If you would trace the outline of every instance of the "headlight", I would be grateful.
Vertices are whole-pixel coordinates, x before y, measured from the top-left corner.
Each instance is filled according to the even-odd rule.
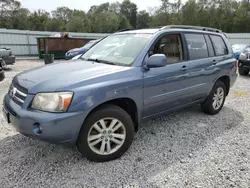
[[[66,112],[72,100],[73,94],[72,92],[56,92],[54,93],[40,93],[36,94],[32,102],[31,108],[33,109],[50,112]]]

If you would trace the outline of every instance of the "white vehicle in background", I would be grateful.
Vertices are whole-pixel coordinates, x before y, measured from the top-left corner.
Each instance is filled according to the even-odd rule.
[[[8,69],[7,66],[8,65],[13,65],[15,62],[15,57],[12,53],[11,49],[9,48],[0,48],[0,66],[4,69]]]

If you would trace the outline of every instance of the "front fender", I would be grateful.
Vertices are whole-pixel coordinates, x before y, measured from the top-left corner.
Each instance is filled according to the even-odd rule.
[[[70,112],[79,111],[85,111],[89,112],[91,111],[98,106],[109,101],[122,98],[126,98],[130,99],[134,101],[137,107],[138,115],[138,117],[141,117],[142,107],[143,109],[143,82],[142,78],[137,80],[133,77],[129,77],[131,78],[126,78],[117,80],[113,80],[107,81],[103,83],[99,83],[85,86],[77,88],[74,94],[73,100],[68,111]]]

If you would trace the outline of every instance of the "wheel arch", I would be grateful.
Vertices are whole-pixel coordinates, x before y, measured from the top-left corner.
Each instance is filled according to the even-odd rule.
[[[230,94],[229,93],[230,87],[230,77],[227,75],[225,75],[220,77],[216,80],[215,84],[217,81],[220,81],[224,83],[226,87],[226,95]]]
[[[136,132],[138,131],[138,127],[140,120],[139,114],[138,107],[134,100],[130,98],[122,97],[124,98],[118,98],[107,101],[104,102],[94,107],[88,114],[85,119],[86,120],[89,116],[89,115],[93,113],[100,108],[106,105],[111,104],[115,105],[121,108],[128,113],[134,123],[134,127]]]

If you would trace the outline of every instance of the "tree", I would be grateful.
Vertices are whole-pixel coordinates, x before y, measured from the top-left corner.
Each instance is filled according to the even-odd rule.
[[[30,11],[29,10],[24,8],[20,8],[13,12],[14,14],[13,13],[11,20],[10,18],[9,22],[11,26],[11,28],[20,29],[20,30],[24,30],[29,28],[29,18],[28,20],[30,13]]]
[[[129,21],[132,27],[136,28],[137,14],[137,5],[133,3],[129,0],[125,0],[121,3],[120,10],[121,14],[125,15],[126,17]]]
[[[52,17],[56,19],[64,21],[65,24],[70,20],[73,14],[73,11],[67,7],[58,7],[56,10],[52,11]]]
[[[66,30],[72,32],[86,32],[87,30],[85,23],[85,18],[80,16],[73,16],[69,22],[67,23]]]
[[[86,17],[86,13],[84,11],[80,10],[78,10],[74,9],[72,13],[72,16],[77,16],[85,18]]]
[[[50,18],[49,19],[50,14],[47,12],[43,10],[40,10],[36,11],[30,14],[29,19],[29,25],[30,25],[29,27],[31,30],[44,31],[46,30],[46,24]]]
[[[0,27],[10,28],[12,27],[10,22],[9,22],[13,17],[13,16],[16,12],[19,8],[20,10],[21,5],[19,1],[13,0],[0,0]]]
[[[250,30],[250,24],[246,24],[246,23],[250,23],[250,17],[248,13],[249,12],[248,5],[249,7],[249,2],[245,0],[246,1],[242,1],[239,5],[236,10],[235,17],[233,18],[234,26],[235,29],[234,32],[249,32]]]
[[[66,27],[64,21],[53,18],[51,19],[49,19],[46,23],[45,27],[46,29],[44,30],[49,31],[54,31],[59,32],[64,31]]]
[[[114,13],[120,14],[120,8],[121,4],[118,2],[113,2],[115,3],[111,3],[109,7],[109,11],[112,12],[116,12]]]
[[[76,9],[72,10],[67,7],[59,7],[55,10],[51,12],[47,12],[42,10],[31,12],[27,9],[21,7],[20,0],[0,0],[0,28],[15,29],[24,29],[46,31],[63,31],[86,32],[114,32],[118,30],[132,28],[143,28],[161,26],[171,24],[176,24],[195,25],[212,27],[221,29],[226,32],[250,32],[250,4],[250,0],[189,0],[185,1],[177,0],[161,0],[161,6],[157,7],[151,7],[146,11],[141,11],[137,14],[137,5],[129,0],[123,0],[121,3],[117,2],[111,3],[107,2],[99,5],[93,5],[87,13],[81,10]]]
[[[160,10],[164,13],[164,17],[163,21],[164,23],[162,24],[167,25],[168,14],[170,11],[170,5],[171,5],[169,1],[170,0],[161,0],[162,4],[160,8]]]
[[[119,25],[118,30],[127,29],[131,29],[132,27],[130,24],[128,19],[127,18],[127,17],[122,14],[120,14],[119,17]]]
[[[149,13],[148,13],[144,10],[142,11],[140,11],[137,16],[137,28],[141,29],[142,28],[148,28],[149,26],[149,17],[150,19]]]
[[[163,26],[166,24],[163,24],[168,22],[168,16],[167,19],[165,13],[158,10],[155,14],[156,15],[151,16],[149,25],[151,26],[149,27],[156,27]]]
[[[97,13],[108,12],[109,10],[109,3],[108,2],[106,3],[100,4],[98,7],[97,5],[91,6],[91,7],[89,11],[91,13]]]
[[[118,30],[120,22],[120,18],[119,17],[116,13],[112,12],[102,12],[100,13],[96,13],[92,15],[91,16],[90,20],[91,26],[91,32],[109,33],[111,33]]]
[[[197,25],[197,19],[199,19],[198,13],[197,10],[198,12],[198,7],[195,0],[188,0],[184,6],[182,8],[182,23],[186,25]]]

